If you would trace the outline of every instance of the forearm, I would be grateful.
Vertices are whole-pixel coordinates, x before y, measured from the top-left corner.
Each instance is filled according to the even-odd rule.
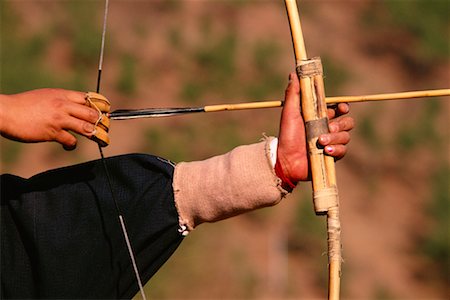
[[[277,204],[287,193],[281,186],[281,181],[275,174],[270,156],[270,139],[260,143],[238,147],[224,155],[218,156],[202,161],[180,163],[176,165],[173,184],[176,205],[180,218],[180,226],[185,226],[187,231],[191,230],[203,222],[214,222],[253,210]]]
[[[11,109],[12,97],[14,96],[8,95],[0,94],[0,134],[3,136],[9,136],[10,134],[10,129],[12,120],[11,115]]]

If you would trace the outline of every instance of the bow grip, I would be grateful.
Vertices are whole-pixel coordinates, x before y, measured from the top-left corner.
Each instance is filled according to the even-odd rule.
[[[319,57],[315,58],[299,61],[296,68],[300,81],[302,97],[302,113],[305,123],[308,150],[311,167],[313,190],[314,207],[317,214],[326,214],[330,209],[338,206],[339,202],[335,175],[334,158],[324,154],[323,148],[318,145],[318,139],[321,134],[328,133],[328,125],[327,108],[325,98],[323,79],[323,70],[321,61]]]
[[[87,92],[85,98],[86,102],[85,105],[92,108],[96,109],[98,111],[99,117],[95,125],[95,133],[89,138],[98,143],[101,147],[105,147],[109,145],[110,141],[108,134],[110,125],[110,120],[107,114],[110,112],[111,106],[109,100],[101,94],[93,92]]]

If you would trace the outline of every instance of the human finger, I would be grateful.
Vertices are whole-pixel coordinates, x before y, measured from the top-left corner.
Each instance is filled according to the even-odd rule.
[[[73,150],[76,148],[77,143],[77,139],[71,134],[65,130],[60,130],[55,137],[55,141],[61,144],[62,144],[63,148],[68,151]]]
[[[341,132],[334,133],[324,134],[319,137],[319,143],[321,146],[338,145],[340,144],[345,145],[349,143],[350,141],[350,136],[349,132],[345,131],[341,131]]]
[[[339,159],[343,158],[346,155],[347,151],[347,146],[345,145],[340,144],[338,145],[330,145],[325,147],[324,150],[325,154],[326,154],[333,157],[338,160]]]
[[[87,93],[70,90],[63,90],[63,93],[65,100],[68,100],[75,103],[81,104],[85,104],[86,100],[85,98]]]
[[[341,117],[330,120],[329,127],[329,131],[332,133],[342,131],[349,131],[353,129],[355,125],[354,120],[352,117],[344,116],[346,117]]]
[[[67,105],[66,110],[70,115],[78,119],[86,121],[94,124],[98,121],[101,116],[100,116],[99,112],[95,109],[87,106],[74,103],[71,103]]]
[[[339,104],[328,106],[327,114],[328,112],[328,118],[331,119],[338,117],[342,115],[348,114],[350,110],[350,107],[348,103],[337,103]]]
[[[283,112],[287,111],[288,112],[299,112],[300,102],[300,94],[299,96],[300,88],[298,78],[296,74],[294,73],[290,73],[289,76],[289,82],[287,87],[285,91],[285,101],[283,105]]]
[[[280,139],[280,143],[284,144],[285,141],[290,142],[297,139],[299,128],[302,123],[299,106],[300,106],[300,99],[299,92],[300,88],[297,76],[294,72],[289,75],[289,82],[287,87],[285,91],[285,100],[281,116],[279,137]]]
[[[87,137],[91,137],[95,132],[95,125],[89,122],[85,121],[79,119],[74,117],[71,117],[66,119],[62,126],[65,130],[69,130]]]

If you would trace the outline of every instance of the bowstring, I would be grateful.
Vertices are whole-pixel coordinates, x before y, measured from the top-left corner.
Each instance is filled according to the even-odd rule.
[[[114,193],[111,177],[109,171],[105,157],[102,148],[99,143],[98,147],[102,163],[106,176],[112,200],[113,200],[118,217],[121,228],[126,244],[134,272],[139,288],[142,299],[146,300],[146,297],[142,283],[140,274],[137,265],[134,252],[131,245],[128,232],[125,223],[124,219]],[[106,30],[108,13],[109,5],[109,0],[105,0],[105,6],[103,20],[103,24],[101,42],[100,56],[99,60],[97,81],[96,92],[99,93],[100,91],[100,87],[102,71],[104,52],[105,43],[106,37]]]

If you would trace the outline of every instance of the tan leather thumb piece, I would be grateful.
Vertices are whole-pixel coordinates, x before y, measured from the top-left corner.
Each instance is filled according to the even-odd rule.
[[[85,97],[86,101],[86,105],[93,108],[97,110],[99,114],[99,117],[95,125],[95,132],[90,138],[96,142],[102,147],[105,147],[109,145],[110,141],[108,134],[110,125],[110,120],[107,114],[110,112],[111,106],[109,101],[107,98],[100,94],[92,92],[88,92]]]

